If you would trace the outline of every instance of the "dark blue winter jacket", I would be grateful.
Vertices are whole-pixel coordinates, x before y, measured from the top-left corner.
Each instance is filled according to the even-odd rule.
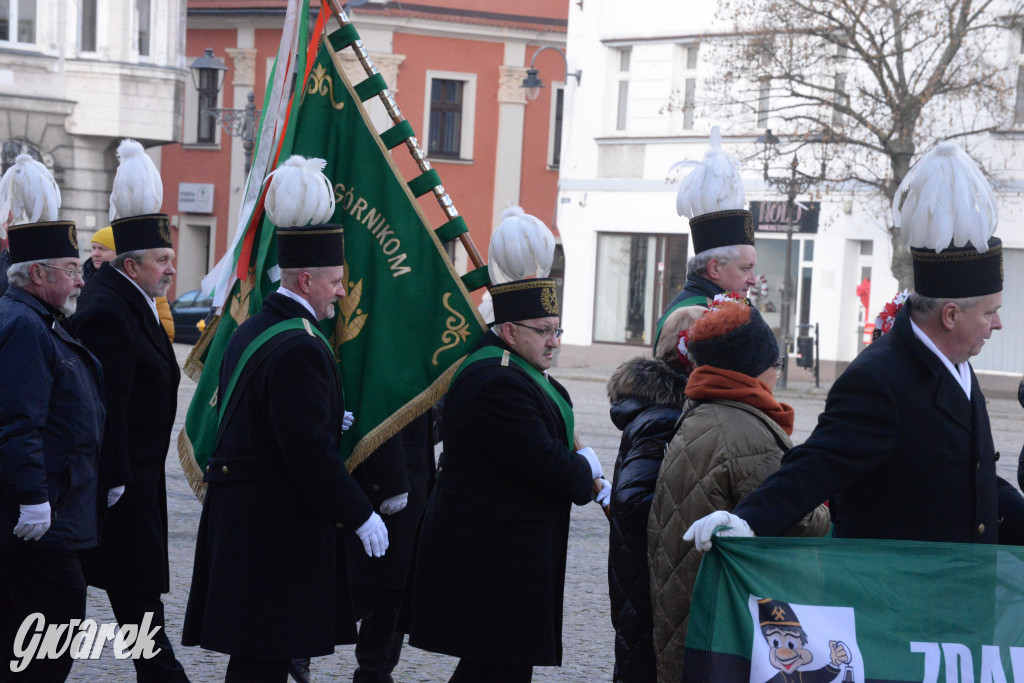
[[[98,361],[59,324],[53,310],[24,290],[12,285],[0,300],[0,552],[16,550],[30,542],[33,548],[77,550],[97,545],[97,468],[105,421],[105,409],[102,397],[102,373]],[[39,504],[50,501],[53,525],[39,541],[25,541],[12,535],[23,504]]]

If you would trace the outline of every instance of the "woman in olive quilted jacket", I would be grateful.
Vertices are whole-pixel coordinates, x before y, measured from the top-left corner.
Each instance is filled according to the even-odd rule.
[[[717,509],[731,510],[780,465],[783,454],[792,446],[793,408],[775,401],[772,392],[777,376],[779,349],[773,333],[757,311],[741,301],[726,301],[717,304],[689,330],[686,348],[696,368],[689,377],[682,418],[662,461],[648,523],[648,549],[655,649],[659,681],[675,683],[680,680],[692,592],[702,555],[682,536],[691,523]],[[821,536],[829,529],[828,509],[821,505],[789,532],[794,535]]]
[[[623,363],[614,373],[607,386],[612,421],[622,433],[612,486],[608,567],[608,576],[612,623],[615,630],[613,683],[655,683],[656,675],[647,555],[647,522],[656,481],[666,445],[675,433],[676,425],[686,399],[685,390],[689,366],[681,361],[675,347],[679,334],[703,314],[704,307],[692,306],[676,310],[666,319],[655,357],[639,356]]]

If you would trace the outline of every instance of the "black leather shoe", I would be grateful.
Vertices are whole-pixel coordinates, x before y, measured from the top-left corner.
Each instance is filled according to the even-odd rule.
[[[289,675],[298,683],[315,683],[315,679],[310,672],[310,658],[291,659],[289,666]]]

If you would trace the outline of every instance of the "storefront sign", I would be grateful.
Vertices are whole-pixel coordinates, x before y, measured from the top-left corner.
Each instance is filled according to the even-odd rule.
[[[789,208],[786,201],[751,201],[749,210],[753,213],[755,231],[764,232],[784,233],[789,229],[790,221]],[[797,202],[794,207],[795,213],[793,220],[795,224],[794,232],[803,233],[816,233],[818,229],[820,210],[820,202]]]
[[[213,214],[214,184],[210,183],[179,183],[178,204],[178,211],[185,213]]]

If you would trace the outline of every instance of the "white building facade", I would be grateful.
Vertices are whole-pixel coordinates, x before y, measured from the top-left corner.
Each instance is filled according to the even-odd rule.
[[[147,148],[181,139],[182,88],[188,75],[184,60],[185,0],[3,0],[0,4],[0,144],[4,171],[20,153],[30,153],[52,170],[62,191],[61,217],[78,224],[80,248],[87,254],[90,234],[108,224],[109,191],[117,164],[115,148],[122,137],[136,138]],[[149,152],[159,160],[159,150]]]
[[[763,181],[760,160],[756,158],[755,140],[772,127],[772,118],[753,111],[746,117],[730,117],[702,106],[702,89],[715,75],[714,45],[739,39],[733,28],[714,18],[715,3],[665,3],[652,0],[590,0],[570,7],[568,49],[570,66],[584,68],[583,83],[566,105],[566,132],[560,176],[557,222],[566,260],[563,319],[567,349],[586,347],[642,352],[650,347],[658,318],[686,280],[686,259],[693,254],[687,220],[676,215],[675,200],[680,172],[668,178],[669,168],[679,160],[700,160],[707,148],[711,126],[720,125],[725,148],[744,163],[746,197],[755,216],[759,273],[767,284],[753,299],[778,334],[786,254],[786,196]],[[836,376],[864,346],[865,327],[897,292],[898,284],[890,272],[891,248],[881,201],[855,189],[830,194],[798,196],[800,229],[792,235],[791,271],[794,295],[790,334],[793,339],[818,329],[823,380]],[[1001,219],[996,234],[1004,242],[1004,331],[996,332],[972,365],[990,376],[989,384],[1012,381],[1014,389],[1024,367],[1024,301],[1013,294],[1024,290],[1024,219],[1020,191],[1024,185],[1020,130],[1010,128],[974,141],[972,152],[994,176]],[[1021,51],[1021,30],[1008,29],[995,36],[1010,61]],[[863,305],[857,289],[870,280],[868,306]]]

